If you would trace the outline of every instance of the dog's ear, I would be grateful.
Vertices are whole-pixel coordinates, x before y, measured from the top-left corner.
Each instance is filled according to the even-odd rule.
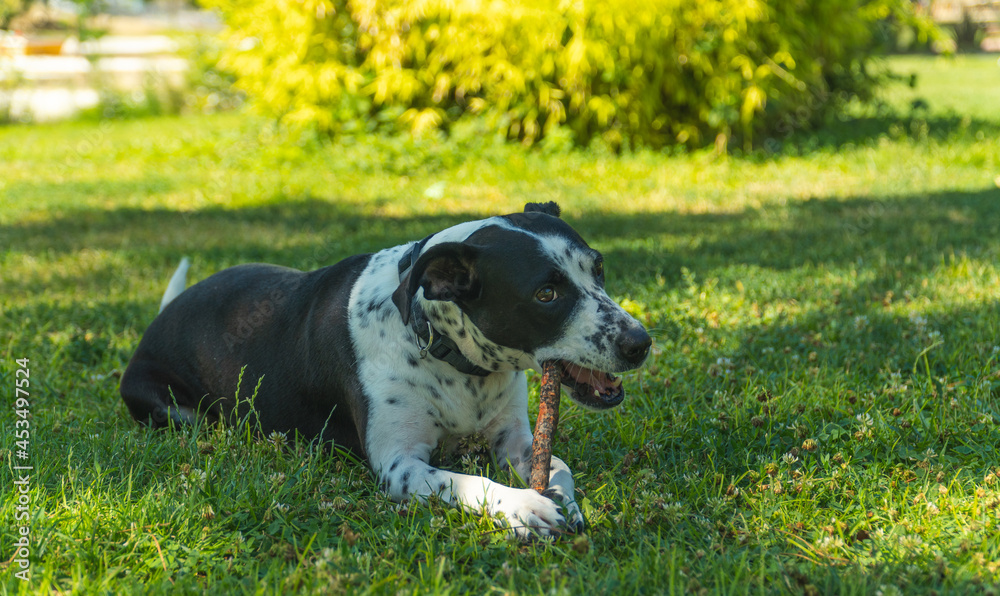
[[[402,316],[404,324],[409,323],[413,298],[419,288],[423,288],[425,299],[458,302],[473,299],[479,295],[480,286],[476,268],[478,249],[470,245],[458,242],[445,242],[431,247],[419,257],[406,274],[393,294],[392,299]]]
[[[525,213],[538,212],[560,218],[561,210],[559,206],[556,202],[548,202],[546,203],[526,203],[524,210]]]

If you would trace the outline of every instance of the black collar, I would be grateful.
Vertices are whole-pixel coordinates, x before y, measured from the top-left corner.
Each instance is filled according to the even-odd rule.
[[[409,250],[407,250],[398,262],[398,274],[401,281],[405,274],[417,261],[423,248],[433,235],[431,235],[413,244]]]
[[[436,332],[431,324],[426,318],[421,309],[416,308],[410,318],[410,326],[419,339],[418,343],[421,359],[428,354],[449,364],[463,374],[485,377],[493,372],[480,367],[472,362],[462,354],[456,343],[449,338],[440,333]],[[398,264],[399,277],[401,281],[416,262],[420,254],[430,237],[429,236],[416,243],[403,255]]]

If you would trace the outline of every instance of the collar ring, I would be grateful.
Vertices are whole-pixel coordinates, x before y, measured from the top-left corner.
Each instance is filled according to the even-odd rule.
[[[419,356],[421,359],[425,359],[428,353],[429,347],[434,343],[434,330],[430,322],[427,322],[428,334],[428,338],[425,344],[421,346],[421,339],[419,334],[415,334],[415,342],[419,352]]]

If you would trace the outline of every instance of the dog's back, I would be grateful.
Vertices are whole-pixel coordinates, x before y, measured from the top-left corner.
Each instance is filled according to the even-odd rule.
[[[120,392],[132,415],[139,421],[154,427],[193,422],[199,414],[210,421],[246,416],[252,408],[265,414],[257,417],[265,434],[276,431],[312,438],[320,436],[363,454],[361,435],[346,400],[359,399],[360,389],[349,382],[358,375],[337,373],[354,360],[348,336],[329,333],[322,337],[323,330],[346,328],[347,302],[350,286],[368,261],[369,255],[358,255],[326,268],[307,273],[275,265],[253,264],[229,268],[209,277],[169,300],[148,328],[122,378]]]

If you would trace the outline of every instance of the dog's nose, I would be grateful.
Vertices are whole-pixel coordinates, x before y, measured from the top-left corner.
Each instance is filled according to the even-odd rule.
[[[645,329],[639,326],[629,330],[622,335],[619,341],[618,347],[622,358],[634,367],[640,365],[646,357],[651,347],[652,341]]]

